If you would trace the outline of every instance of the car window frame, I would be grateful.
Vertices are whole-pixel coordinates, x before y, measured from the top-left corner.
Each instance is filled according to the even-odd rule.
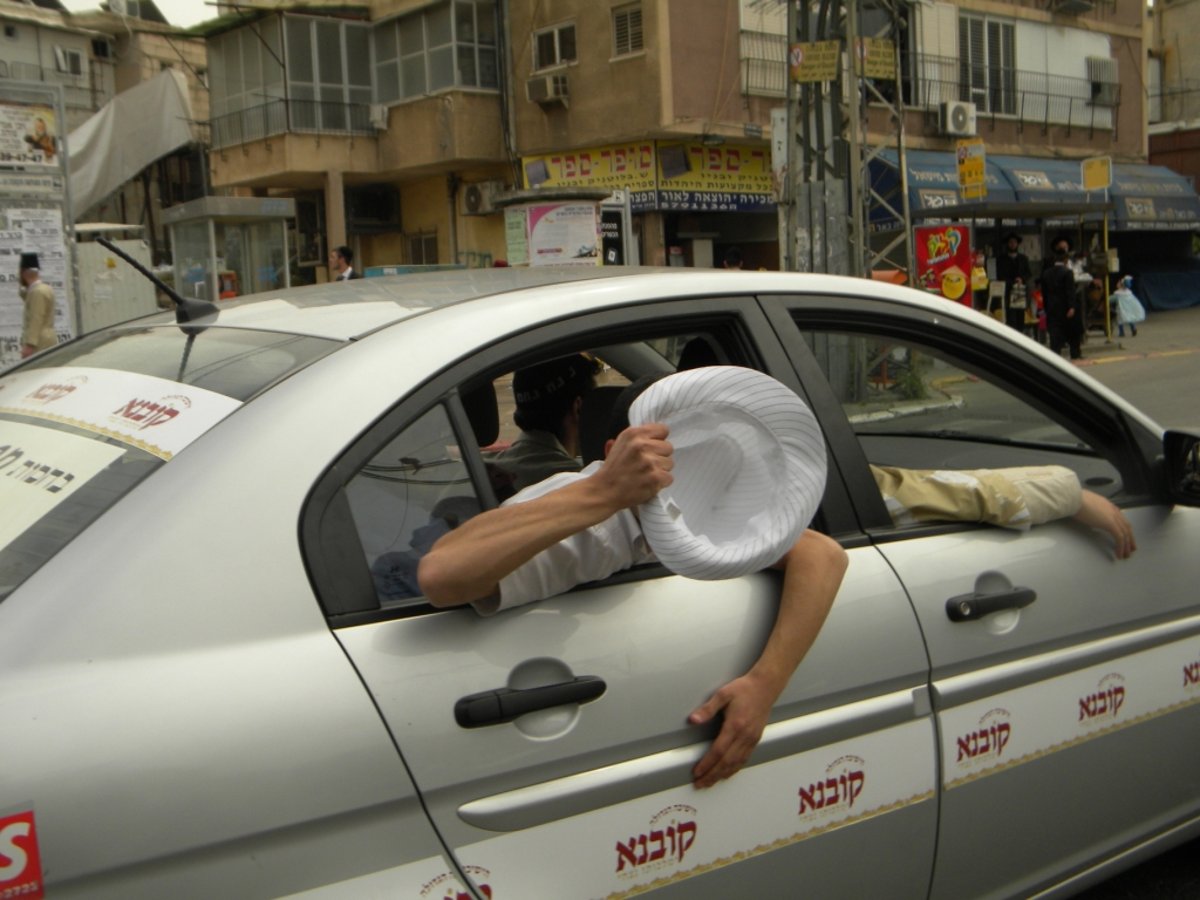
[[[1035,355],[1022,358],[986,330],[952,317],[879,298],[789,294],[775,296],[763,305],[784,348],[803,379],[823,386],[816,400],[828,442],[835,443],[862,526],[874,541],[985,527],[975,523],[943,523],[894,527],[869,468],[867,456],[842,406],[803,337],[803,330],[890,337],[934,352],[965,371],[978,375],[1034,408],[1079,437],[1117,469],[1123,481],[1118,502],[1133,504],[1159,501],[1149,448],[1157,442],[1120,410],[1059,373],[1053,365]]]
[[[345,485],[385,444],[435,406],[444,404],[478,495],[486,510],[496,506],[479,448],[461,438],[472,431],[458,392],[463,388],[554,354],[639,340],[652,331],[690,332],[728,330],[746,360],[776,378],[813,404],[756,298],[740,294],[685,298],[654,298],[638,303],[561,317],[514,336],[505,336],[470,351],[401,398],[355,440],[314,484],[302,509],[300,521],[301,549],[310,580],[331,627],[338,628],[441,611],[419,598],[406,605],[385,608],[379,603],[345,493]],[[829,477],[821,507],[822,528],[848,546],[866,543],[841,478]],[[611,578],[575,589],[659,577],[669,573],[660,565],[653,564],[614,574]],[[830,451],[830,472],[836,468],[836,454]],[[347,559],[361,560],[361,565],[346,566]]]

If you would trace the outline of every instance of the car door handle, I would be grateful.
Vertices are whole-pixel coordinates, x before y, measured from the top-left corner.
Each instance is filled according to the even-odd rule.
[[[454,710],[456,722],[462,727],[471,728],[509,722],[526,713],[572,703],[587,703],[600,697],[606,690],[606,683],[599,676],[577,676],[572,681],[524,689],[499,688],[466,696],[456,702]]]
[[[1037,599],[1036,592],[1032,588],[1022,587],[1014,587],[1008,590],[992,593],[972,592],[951,597],[946,602],[946,611],[950,620],[956,622],[971,621],[1001,610],[1025,608]]]

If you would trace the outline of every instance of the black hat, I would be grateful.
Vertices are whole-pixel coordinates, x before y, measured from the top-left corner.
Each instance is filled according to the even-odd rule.
[[[579,396],[591,387],[598,367],[594,361],[580,354],[576,354],[521,369],[514,374],[512,387],[517,406],[536,405],[563,396]]]
[[[1006,244],[1010,240],[1016,240],[1019,244],[1023,237],[1014,231],[1010,231],[1004,236],[1003,240]]]
[[[40,269],[38,257],[36,253],[32,252],[23,252],[20,256],[20,262],[19,266],[22,271],[26,269]]]
[[[1065,242],[1067,245],[1067,252],[1070,252],[1073,248],[1073,244],[1069,236],[1065,234],[1058,234],[1052,241],[1050,246],[1056,250],[1059,244]]]

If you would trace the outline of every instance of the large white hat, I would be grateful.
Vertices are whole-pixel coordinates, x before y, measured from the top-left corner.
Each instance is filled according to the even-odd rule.
[[[674,483],[638,509],[644,535],[659,560],[672,572],[695,579],[712,580],[735,577],[766,568],[784,556],[810,522],[822,497],[827,469],[824,440],[812,411],[791,389],[763,373],[741,367],[714,366],[675,373],[654,383],[631,404],[629,418],[631,425],[659,422],[668,425],[674,453]]]

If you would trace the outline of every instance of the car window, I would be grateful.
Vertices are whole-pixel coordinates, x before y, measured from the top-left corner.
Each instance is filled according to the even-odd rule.
[[[746,364],[750,361],[726,328],[700,332],[694,329],[677,333],[653,333],[617,342],[594,341],[585,346],[555,346],[532,355],[527,352],[495,372],[477,373],[452,392],[464,415],[456,419],[450,394],[403,427],[356,469],[342,491],[369,576],[377,604],[384,609],[416,608],[423,603],[416,575],[420,558],[440,536],[492,504],[514,494],[513,476],[495,456],[513,443],[521,433],[514,422],[513,375],[517,369],[580,351],[596,360],[596,389],[584,407],[581,425],[581,450],[576,469],[599,457],[612,402],[623,387],[642,375],[716,363]],[[326,543],[337,543],[337,537],[325,536]]]
[[[803,334],[857,436],[869,464],[922,469],[969,469],[1024,465],[1058,464],[1073,469],[1087,487],[1110,496],[1122,488],[1118,469],[1072,427],[1068,417],[1054,417],[1026,401],[998,379],[969,369],[943,352],[905,340],[878,335],[807,330]]]
[[[421,595],[415,573],[420,558],[438,538],[479,512],[484,507],[469,475],[457,437],[444,406],[438,405],[413,422],[375,454],[346,485],[346,497],[381,606],[400,605]]]

